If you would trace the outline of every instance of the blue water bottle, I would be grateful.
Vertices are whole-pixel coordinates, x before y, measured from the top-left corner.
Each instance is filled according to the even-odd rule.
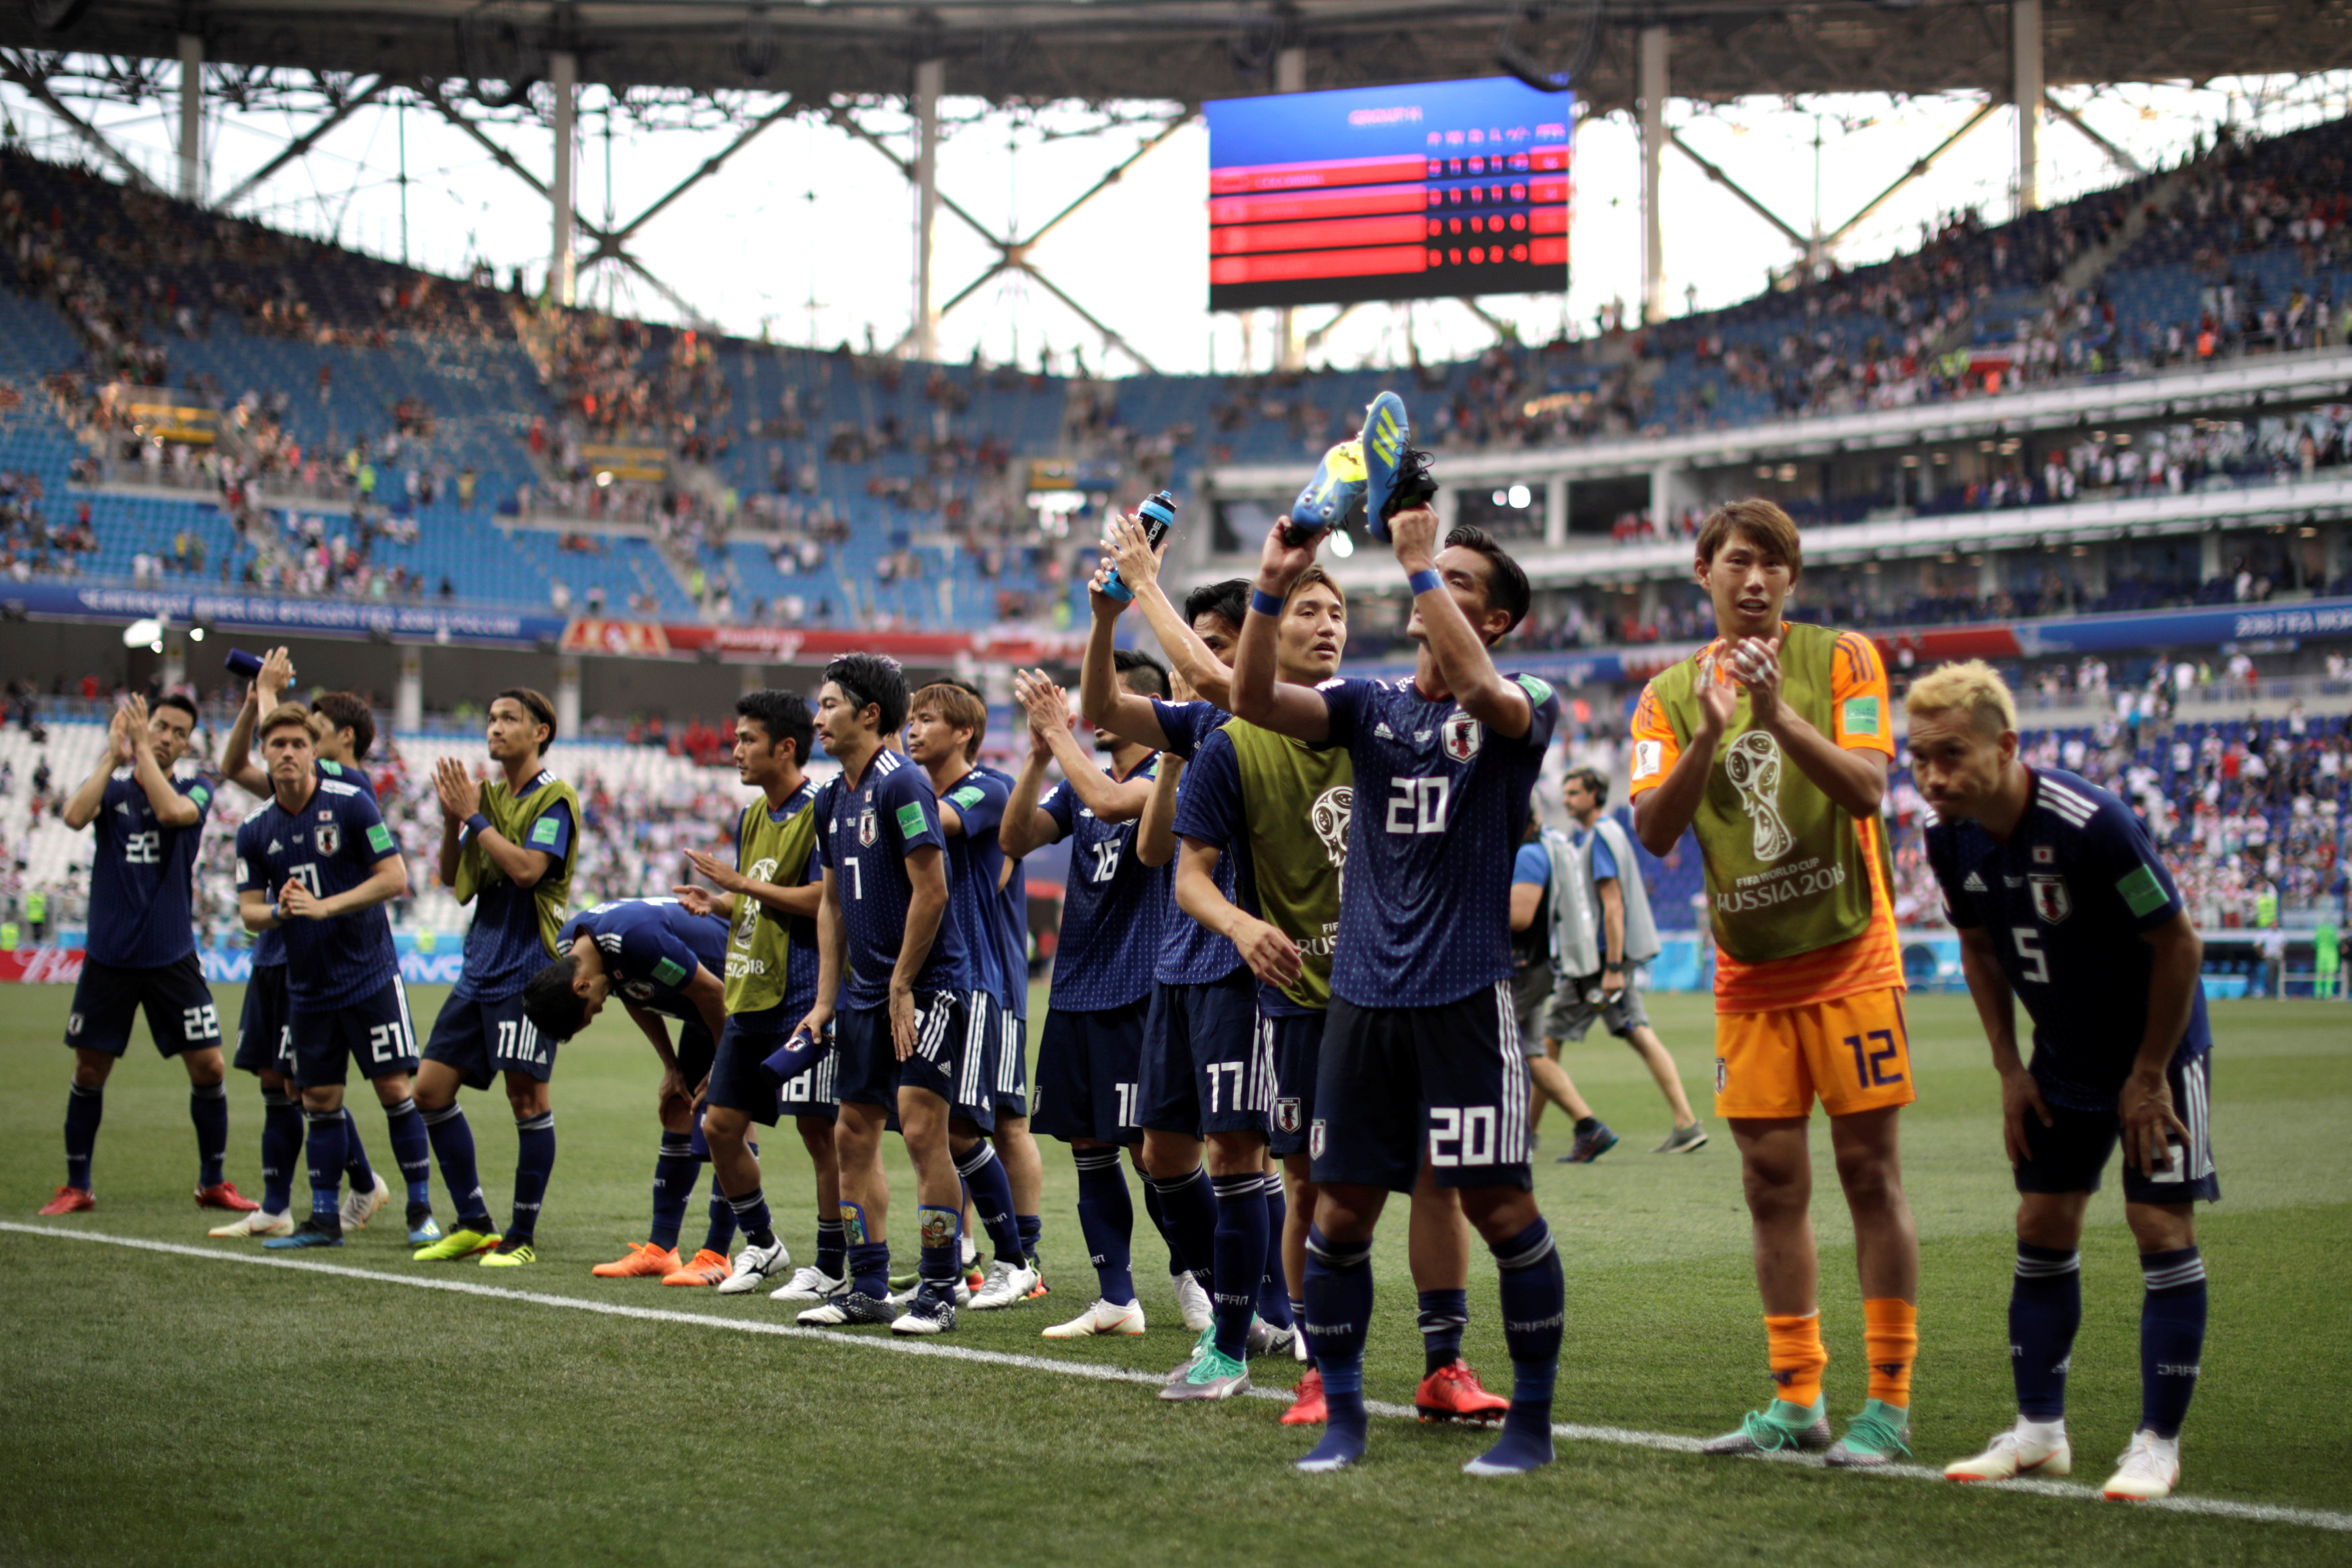
[[[1171,492],[1163,490],[1148,498],[1138,510],[1143,521],[1148,543],[1156,549],[1172,527],[1177,501]],[[1115,567],[1108,577],[1102,591],[1108,596],[1124,601],[1132,600],[1132,592],[1120,580]]]
[[[241,649],[231,648],[225,660],[225,667],[234,675],[248,681],[257,678],[263,667],[264,662],[260,656]]]

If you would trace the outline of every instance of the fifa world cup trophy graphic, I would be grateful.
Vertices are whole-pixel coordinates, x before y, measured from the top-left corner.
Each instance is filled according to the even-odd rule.
[[[1740,794],[1742,805],[1753,822],[1752,852],[1759,861],[1772,862],[1790,852],[1794,839],[1776,807],[1782,761],[1779,747],[1769,733],[1751,729],[1739,737],[1727,752],[1724,764],[1727,776]]]
[[[1330,864],[1339,869],[1339,891],[1343,898],[1347,839],[1352,803],[1352,787],[1342,785],[1328,789],[1316,800],[1310,810],[1311,827],[1327,852]]]

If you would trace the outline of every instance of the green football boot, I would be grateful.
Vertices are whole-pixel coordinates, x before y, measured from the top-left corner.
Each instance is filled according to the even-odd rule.
[[[414,1261],[440,1261],[454,1260],[490,1251],[499,1246],[502,1239],[499,1234],[481,1232],[461,1227],[446,1234],[438,1240],[418,1249],[411,1255]]]
[[[1907,1411],[1906,1407],[1892,1406],[1874,1398],[1868,1401],[1864,1411],[1850,1421],[1847,1433],[1826,1454],[1826,1464],[1840,1468],[1872,1468],[1894,1463],[1898,1457],[1909,1458]]]

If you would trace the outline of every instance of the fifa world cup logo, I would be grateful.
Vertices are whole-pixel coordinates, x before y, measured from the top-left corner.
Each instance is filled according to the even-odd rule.
[[[1341,785],[1327,790],[1315,800],[1310,810],[1310,821],[1313,831],[1326,851],[1330,864],[1339,869],[1339,890],[1343,898],[1347,837],[1351,813],[1352,786]]]
[[[1727,750],[1724,764],[1726,774],[1740,796],[1743,808],[1753,822],[1752,852],[1759,861],[1772,862],[1788,853],[1793,845],[1793,836],[1778,810],[1777,800],[1782,760],[1778,746],[1768,733],[1752,729],[1740,736]]]
[[[748,950],[751,946],[758,927],[761,904],[747,894],[739,897],[733,940],[736,946]],[[750,880],[765,883],[772,879],[776,870],[776,861],[770,857],[759,860],[745,872]]]

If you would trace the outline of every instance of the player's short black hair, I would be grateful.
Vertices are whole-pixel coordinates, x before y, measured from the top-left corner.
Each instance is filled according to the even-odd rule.
[[[874,704],[880,708],[880,731],[887,736],[904,727],[910,694],[903,670],[895,659],[873,653],[856,653],[838,656],[824,667],[820,679],[836,685],[858,710]]]
[[[151,717],[153,710],[164,707],[173,707],[187,713],[192,727],[200,720],[194,701],[182,693],[173,692],[158,696],[151,706]]]
[[[574,1036],[585,1026],[586,1000],[571,988],[579,966],[575,955],[568,953],[537,971],[526,983],[522,994],[525,1016],[540,1034],[558,1045]]]
[[[1531,603],[1531,587],[1523,570],[1489,533],[1476,526],[1465,524],[1454,527],[1445,537],[1444,548],[1465,548],[1483,555],[1487,562],[1486,601],[1489,609],[1505,609],[1510,618],[1503,635],[1523,622]]]
[[[1115,649],[1113,654],[1115,674],[1129,690],[1140,695],[1167,698],[1172,694],[1168,668],[1160,660],[1143,651],[1132,649]]]
[[[814,741],[814,720],[805,700],[798,693],[776,688],[763,688],[744,694],[736,702],[734,711],[739,717],[751,719],[761,727],[771,742],[791,741],[794,746],[794,763],[804,768],[808,763]]]
[[[375,730],[372,711],[367,702],[353,693],[344,691],[322,694],[312,700],[311,710],[324,717],[333,729],[350,728],[353,732],[352,751],[354,760],[363,760],[371,750]]]
[[[555,741],[558,732],[557,716],[553,706],[545,695],[531,688],[517,687],[500,690],[493,700],[499,698],[512,699],[523,706],[534,723],[545,726],[549,732],[545,741],[539,744],[541,753]]]
[[[1236,578],[1196,587],[1188,593],[1184,607],[1187,624],[1194,623],[1203,614],[1214,614],[1225,619],[1238,632],[1246,617],[1252,584],[1247,579]]]
[[[1610,785],[1606,777],[1591,767],[1580,766],[1570,770],[1565,776],[1565,781],[1573,781],[1582,784],[1593,798],[1596,807],[1605,807],[1609,796]]]

